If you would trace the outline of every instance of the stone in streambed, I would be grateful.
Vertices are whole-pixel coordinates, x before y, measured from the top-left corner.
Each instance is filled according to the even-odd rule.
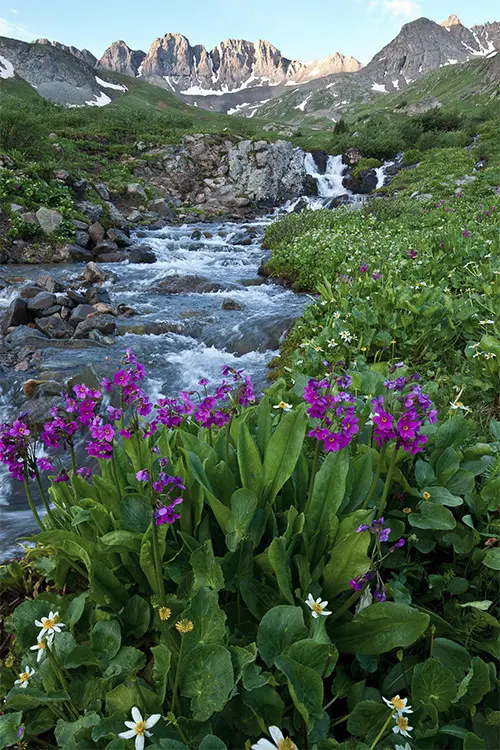
[[[227,283],[223,284],[200,276],[192,275],[187,275],[183,276],[170,276],[157,283],[153,288],[153,291],[171,294],[198,293],[206,293],[222,291],[226,291],[237,288],[236,284]]]
[[[94,307],[89,304],[81,304],[74,308],[69,319],[69,324],[75,328],[79,325],[78,324],[87,319],[88,316],[95,313]]]
[[[63,291],[63,285],[55,279],[52,275],[48,273],[44,273],[35,279],[34,284],[42,289],[47,292],[52,293],[59,292]]]
[[[117,244],[118,247],[121,248],[128,247],[131,243],[130,239],[126,232],[120,229],[112,228],[108,230],[106,235],[107,239]]]
[[[113,317],[109,315],[100,315],[98,314],[86,319],[79,323],[74,333],[74,338],[79,339],[86,338],[92,330],[96,330],[104,334],[114,334],[116,330],[116,323]]]
[[[142,246],[137,246],[130,249],[128,257],[129,257],[129,262],[133,264],[152,264],[156,262],[157,258],[155,254],[152,249],[148,246],[144,246],[140,245]]]
[[[94,254],[98,255],[115,252],[118,250],[118,245],[114,242],[107,240],[103,240],[98,243],[94,248]]]
[[[105,231],[103,226],[98,222],[94,222],[88,229],[88,234],[93,244],[96,245],[104,240],[105,236]]]
[[[119,263],[123,262],[128,259],[127,253],[123,251],[118,251],[114,252],[106,253],[99,255],[99,263]]]
[[[75,244],[67,243],[62,249],[62,254],[64,259],[68,261],[83,262],[91,260],[93,258],[93,254],[90,250]]]
[[[87,265],[84,272],[83,277],[85,281],[91,284],[100,283],[104,280],[103,274],[95,262],[91,261]]]
[[[86,290],[85,299],[88,305],[94,305],[100,303],[110,304],[111,300],[109,294],[106,289],[97,286],[93,286]]]
[[[63,339],[70,338],[73,333],[73,328],[57,314],[49,317],[37,319],[36,324],[38,329],[52,339]]]
[[[51,293],[47,292],[41,292],[35,296],[28,301],[28,309],[34,316],[41,315],[43,311],[51,307],[55,304],[55,295]]]
[[[235,300],[231,299],[225,299],[222,304],[222,309],[224,310],[233,311],[237,311],[242,310],[242,305]]]
[[[3,323],[3,329],[5,332],[8,328],[13,327],[26,325],[30,319],[28,308],[28,304],[25,299],[19,297],[12,301],[6,311]]]

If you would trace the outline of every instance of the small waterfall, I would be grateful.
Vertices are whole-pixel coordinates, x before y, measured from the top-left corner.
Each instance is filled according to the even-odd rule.
[[[311,153],[305,153],[305,166],[307,174],[311,175],[317,181],[319,198],[322,199],[321,204],[325,204],[327,200],[331,200],[342,195],[352,196],[352,193],[343,186],[343,177],[347,168],[343,161],[342,154],[328,157],[325,174],[318,173],[318,168]],[[314,204],[318,202],[313,199]]]

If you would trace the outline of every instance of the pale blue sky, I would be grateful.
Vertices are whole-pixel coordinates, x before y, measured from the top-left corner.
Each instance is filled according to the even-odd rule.
[[[123,39],[133,48],[147,49],[155,38],[169,32],[183,33],[194,44],[203,44],[210,49],[225,38],[266,39],[278,47],[285,56],[296,59],[312,60],[336,51],[353,55],[365,63],[397,34],[403,23],[424,15],[438,22],[455,12],[466,26],[500,19],[500,8],[494,0],[347,0],[278,0],[175,0],[83,0],[0,0],[0,35],[31,40],[37,37],[46,37],[89,49],[98,57],[112,41]]]

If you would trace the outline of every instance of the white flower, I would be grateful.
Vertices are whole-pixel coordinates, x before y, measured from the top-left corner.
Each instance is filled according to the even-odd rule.
[[[42,629],[38,636],[38,640],[46,636],[52,636],[56,633],[60,633],[62,627],[65,627],[64,623],[60,622],[59,617],[59,613],[50,611],[48,617],[42,617],[41,621],[35,620],[34,624]]]
[[[392,730],[395,734],[400,734],[403,736],[408,737],[410,736],[409,732],[414,728],[409,725],[408,719],[403,716],[396,715],[396,724]]]
[[[287,403],[283,401],[282,401],[278,404],[273,406],[274,409],[279,409],[283,411],[284,412],[288,412],[293,408],[292,405]]]
[[[343,330],[339,334],[343,341],[347,343],[350,343],[353,339],[354,338],[352,334],[347,330]]]
[[[494,320],[488,319],[483,320],[479,321],[481,325],[494,325]]]
[[[306,601],[305,599],[305,603],[309,606],[312,611],[312,617],[316,619],[320,616],[327,616],[333,613],[325,609],[328,605],[328,601],[321,601],[320,597],[315,600],[310,592]]]
[[[395,750],[412,750],[411,746],[407,743],[406,742],[404,746],[400,745],[395,745]]]
[[[389,700],[383,697],[383,701],[392,709],[397,711],[397,716],[401,716],[406,713],[408,714],[413,713],[411,706],[407,705],[408,698],[401,698],[398,694],[391,699]]]
[[[19,685],[20,688],[27,688],[28,686],[29,679],[35,674],[35,670],[32,670],[28,665],[25,667],[25,671],[19,674],[19,679],[14,682],[14,685]]]
[[[36,644],[29,649],[33,651],[37,651],[37,664],[41,661],[46,652],[46,648],[51,645],[53,639],[53,635],[46,638],[42,638],[38,640]]]
[[[160,720],[161,716],[160,714],[155,714],[144,720],[138,708],[133,706],[131,713],[133,721],[124,721],[125,725],[129,728],[128,731],[122,732],[118,736],[123,739],[131,739],[135,737],[135,750],[143,750],[145,742],[145,736],[150,737],[152,732],[147,731],[155,725]]]
[[[252,745],[252,750],[276,750],[277,747],[280,750],[297,750],[296,746],[290,738],[285,738],[283,734],[279,728],[275,726],[269,726],[269,732],[275,744],[266,739],[260,739],[256,744]]]
[[[340,319],[341,316],[340,312],[337,311],[333,313],[334,320],[335,319]]]
[[[466,411],[466,412],[471,411],[470,407],[469,407],[465,405],[461,402],[459,401],[455,401],[457,402],[449,402],[451,409],[455,410],[459,410]]]
[[[485,352],[485,357],[488,361],[489,360],[493,358],[496,358],[496,354],[492,352],[488,352],[486,354]]]

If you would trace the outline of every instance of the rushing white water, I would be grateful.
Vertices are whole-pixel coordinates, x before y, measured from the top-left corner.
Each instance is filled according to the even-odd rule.
[[[311,153],[306,153],[305,158],[305,163],[306,173],[311,176],[316,180],[318,187],[318,197],[325,200],[320,201],[322,204],[331,199],[344,195],[352,196],[352,193],[344,187],[343,180],[347,167],[343,162],[343,158],[341,154],[333,156],[329,156],[327,162],[324,174],[320,173],[317,165]]]

